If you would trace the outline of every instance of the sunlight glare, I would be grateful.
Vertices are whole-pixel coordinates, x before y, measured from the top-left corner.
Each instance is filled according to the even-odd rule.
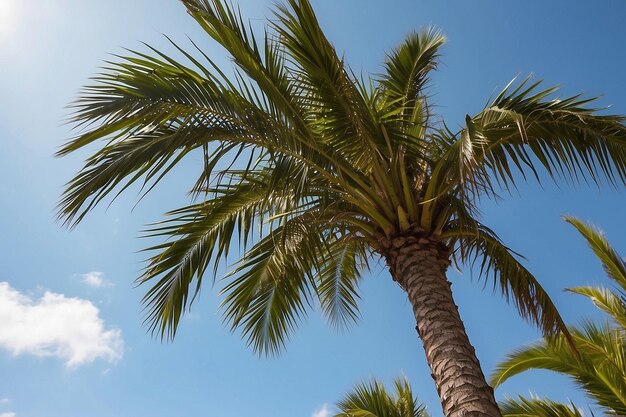
[[[11,38],[11,35],[16,31],[18,24],[18,0],[0,0],[0,43],[3,43]]]

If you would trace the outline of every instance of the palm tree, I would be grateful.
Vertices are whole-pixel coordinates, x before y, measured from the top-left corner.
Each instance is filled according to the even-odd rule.
[[[339,412],[333,417],[430,417],[424,405],[418,402],[414,396],[409,382],[405,379],[398,378],[394,382],[394,394],[389,394],[381,382],[373,380],[372,382],[359,384],[338,403]]]
[[[85,129],[57,152],[63,156],[100,140],[102,144],[68,185],[59,204],[60,217],[69,225],[75,225],[105,197],[140,181],[148,193],[172,168],[194,150],[204,154],[204,164],[192,186],[193,204],[167,213],[167,219],[149,228],[147,235],[168,239],[149,249],[153,255],[138,282],[152,285],[144,297],[151,328],[163,337],[173,337],[182,314],[196,296],[209,265],[215,271],[236,242],[243,254],[236,268],[226,277],[224,308],[225,319],[240,331],[257,352],[278,353],[315,298],[332,325],[343,327],[358,318],[358,284],[371,259],[381,257],[387,263],[393,280],[406,290],[446,416],[458,416],[467,412],[497,416],[499,411],[459,316],[445,272],[451,263],[478,261],[485,279],[492,279],[505,297],[515,303],[521,313],[549,335],[565,327],[547,293],[494,232],[479,221],[477,205],[481,197],[495,197],[498,190],[511,188],[528,172],[539,180],[542,167],[552,179],[622,183],[626,180],[626,130],[623,117],[597,114],[581,97],[551,98],[558,88],[540,89],[540,82],[512,82],[479,113],[464,120],[465,127],[454,133],[434,115],[426,92],[430,72],[436,68],[444,36],[434,29],[413,33],[389,53],[382,74],[368,81],[356,76],[325,37],[308,0],[288,0],[278,9],[260,41],[248,27],[239,13],[219,0],[182,0],[189,13],[207,33],[227,50],[236,65],[230,77],[196,46],[196,57],[174,44],[187,63],[183,63],[153,48],[150,53],[132,52],[107,66],[76,102],[74,122]]]
[[[609,316],[613,323],[596,324],[590,321],[583,322],[581,326],[569,329],[578,352],[571,351],[561,336],[550,337],[530,346],[514,351],[497,368],[492,377],[492,382],[496,387],[513,376],[531,369],[545,369],[561,373],[568,376],[609,415],[626,415],[626,342],[624,338],[626,330],[626,264],[599,231],[574,218],[566,218],[583,236],[602,263],[607,275],[618,285],[619,289],[613,290],[601,287],[579,287],[568,290],[574,293],[584,295]]]

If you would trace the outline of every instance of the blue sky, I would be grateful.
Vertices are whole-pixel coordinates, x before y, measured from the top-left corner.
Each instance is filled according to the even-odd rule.
[[[133,210],[137,197],[131,190],[108,207],[99,207],[77,228],[69,232],[54,221],[54,208],[65,181],[78,170],[86,153],[56,160],[52,153],[73,134],[65,122],[69,112],[66,106],[109,55],[122,52],[122,47],[142,49],[141,41],[168,50],[163,33],[186,45],[188,35],[221,65],[229,65],[224,53],[204,35],[176,0],[143,1],[0,0],[0,179],[0,417],[77,417],[81,416],[152,417],[199,416],[326,417],[336,401],[357,382],[374,376],[388,382],[397,375],[406,375],[434,417],[442,414],[415,330],[409,302],[382,267],[375,268],[362,283],[362,322],[345,334],[336,334],[316,312],[310,315],[279,358],[259,358],[220,322],[218,288],[205,287],[173,343],[163,343],[152,338],[142,326],[140,300],[145,288],[134,288],[133,281],[143,267],[144,254],[138,252],[146,243],[136,237],[143,224],[160,219],[161,213],[186,203],[186,187],[200,160],[194,156]],[[514,76],[532,74],[549,84],[562,84],[564,94],[604,95],[599,102],[613,113],[626,114],[626,85],[623,77],[626,60],[626,3],[615,0],[604,2],[404,1],[311,0],[328,35],[357,72],[377,73],[385,53],[412,29],[434,24],[449,36],[441,66],[432,82],[433,99],[451,127],[457,126],[466,114],[478,112],[491,96]],[[542,281],[569,324],[588,316],[599,317],[588,303],[562,291],[563,287],[606,282],[601,268],[574,230],[559,219],[562,214],[572,214],[602,227],[615,247],[626,253],[625,190],[530,183],[498,204],[484,202],[484,220],[514,249],[526,255],[526,265]],[[466,269],[450,272],[455,297],[486,374],[511,349],[536,339],[539,333],[517,316],[516,310],[494,295]],[[587,402],[564,377],[538,372],[515,378],[496,391],[497,397],[532,392],[561,400],[570,398],[583,407]],[[244,14],[257,26],[268,14],[270,1],[239,1]]]

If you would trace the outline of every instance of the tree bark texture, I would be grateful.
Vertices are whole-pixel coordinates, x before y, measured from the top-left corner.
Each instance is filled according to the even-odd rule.
[[[413,309],[417,324],[416,328],[424,347],[427,359],[441,402],[445,417],[476,417],[480,416],[501,417],[492,389],[487,383],[472,345],[469,340],[452,296],[451,285],[446,276],[446,271],[450,264],[450,252],[446,246],[431,239],[412,236],[399,236],[388,241],[385,255],[393,277],[406,292]]]

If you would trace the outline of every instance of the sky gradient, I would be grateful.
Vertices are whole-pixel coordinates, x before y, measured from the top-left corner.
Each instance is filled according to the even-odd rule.
[[[0,0],[0,179],[0,417],[196,417],[207,416],[232,417],[328,417],[336,403],[355,383],[374,376],[386,382],[404,374],[434,417],[442,416],[407,299],[378,261],[362,282],[361,322],[343,335],[335,333],[315,311],[302,324],[279,358],[258,358],[237,334],[231,334],[220,318],[219,280],[213,289],[207,284],[171,344],[153,339],[142,325],[141,298],[146,289],[132,285],[144,265],[146,240],[137,239],[143,224],[159,220],[164,212],[187,203],[187,186],[202,162],[195,154],[137,206],[137,189],[129,190],[107,208],[108,202],[97,208],[74,230],[63,229],[55,219],[55,206],[65,183],[80,167],[86,151],[61,159],[52,157],[56,149],[74,134],[67,124],[68,105],[111,54],[124,54],[124,48],[146,51],[141,41],[170,52],[164,33],[191,50],[187,35],[221,66],[231,66],[223,51],[209,40],[177,0],[80,0]],[[389,2],[369,0],[311,0],[327,35],[357,73],[371,74],[381,71],[385,53],[411,30],[434,24],[448,36],[440,67],[430,86],[433,101],[452,129],[458,127],[466,114],[476,113],[515,76],[543,78],[546,85],[562,84],[564,95],[602,96],[597,105],[610,106],[609,113],[626,114],[626,53],[626,2],[539,2],[400,0]],[[526,256],[525,264],[541,281],[568,323],[599,316],[588,302],[561,290],[577,285],[607,283],[601,267],[575,231],[559,218],[570,214],[599,226],[619,252],[626,253],[625,188],[556,185],[530,182],[499,202],[483,202],[483,219],[510,247]],[[448,273],[461,314],[486,374],[513,348],[537,339],[539,334],[468,268]],[[495,392],[498,397],[532,392],[558,400],[570,399],[583,408],[588,402],[565,378],[540,371],[513,378]],[[238,1],[253,26],[261,28],[272,1]]]

